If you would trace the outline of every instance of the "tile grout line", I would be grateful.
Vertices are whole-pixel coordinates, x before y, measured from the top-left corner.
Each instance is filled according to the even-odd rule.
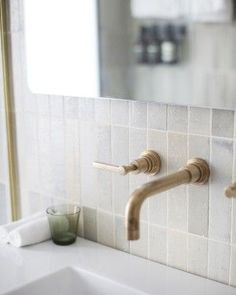
[[[212,135],[209,135],[197,133],[190,132],[192,133],[189,133],[190,137],[191,136],[201,137],[208,138],[212,139],[211,138],[228,141],[232,141],[236,142],[236,138],[232,137],[228,137]],[[163,133],[167,133],[167,132],[171,134],[183,135],[187,135],[189,134],[186,132],[181,132],[173,130],[167,130],[152,128],[147,128],[151,131],[157,131]],[[131,129],[144,130],[146,129],[144,128],[130,126]],[[124,127],[128,128],[127,126],[119,124],[114,124],[115,126],[120,127]],[[106,125],[105,123],[104,125]]]
[[[231,203],[231,236],[230,240],[232,246],[233,243],[233,223],[234,219],[233,215],[234,211],[234,198],[232,198]],[[235,142],[233,142],[233,156],[232,173],[232,180],[231,178],[232,183],[234,182],[235,172],[235,156],[236,151]],[[233,249],[231,245],[230,250],[230,257],[229,274],[228,283],[230,284],[232,283],[231,279],[232,267],[232,263],[233,259],[232,250]],[[233,135],[234,137],[236,123],[236,119],[235,112],[234,113],[234,122],[233,131]]]
[[[210,276],[209,270],[210,268],[210,262],[209,243],[210,239],[209,238],[210,224],[211,212],[210,208],[211,198],[211,185],[212,181],[211,176],[210,174],[209,183],[209,189],[208,206],[208,233],[207,240],[208,238],[207,245],[207,278],[211,277]],[[211,166],[212,160],[212,127],[213,113],[211,108],[210,113],[210,131],[209,136],[210,134],[209,147],[209,163]]]
[[[147,210],[147,258],[150,259],[150,201],[148,197]],[[146,115],[147,113],[146,122],[146,148],[148,151],[149,147],[149,130],[148,126],[149,120],[149,105],[150,104],[146,103]]]
[[[187,159],[189,159],[189,139],[190,117],[190,108],[188,105],[187,112],[188,112],[187,115]],[[187,186],[186,187],[187,205],[187,234],[189,231],[189,185]],[[188,259],[189,249],[189,238],[187,237],[186,245],[187,247],[187,251],[186,255],[187,259],[187,263],[186,268],[188,272],[189,270],[189,263]]]
[[[131,127],[131,114],[130,114],[132,106],[132,101],[128,101],[128,158],[130,162],[131,153],[130,152],[130,145],[131,147],[130,143]],[[131,255],[132,250],[132,246],[131,241],[128,241],[128,253],[130,253]],[[128,193],[130,193],[130,177],[128,174]]]
[[[117,244],[116,238],[116,234],[115,217],[115,209],[114,192],[114,178],[112,172],[111,175],[111,200],[112,218],[113,222],[112,226],[113,238],[113,245],[115,249]],[[109,118],[110,134],[110,138],[111,156],[111,161],[113,164],[114,159],[113,142],[113,128],[111,116],[111,101],[109,101]]]
[[[168,190],[166,195],[167,201],[167,217],[166,222],[167,230],[166,247],[166,264],[168,267],[169,263],[169,193]],[[168,124],[168,105],[166,105],[166,139],[167,137],[166,144],[166,153],[167,157],[166,162],[166,173],[168,176],[169,170],[169,139]]]

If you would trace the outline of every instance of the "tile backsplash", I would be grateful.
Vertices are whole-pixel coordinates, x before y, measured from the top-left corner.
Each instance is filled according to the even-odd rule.
[[[23,27],[19,21],[22,1],[14,0],[11,3],[11,35],[13,59],[14,94],[15,93],[18,150],[21,192],[21,211],[24,216],[53,204],[69,201],[77,202],[84,207],[80,225],[80,235],[91,240],[155,261],[228,284],[236,286],[236,200],[224,198],[224,187],[230,184],[236,177],[235,130],[235,112],[231,111],[169,105],[155,103],[110,99],[63,97],[33,94],[27,89],[24,50]],[[124,218],[125,206],[131,192],[139,185],[156,178],[143,175],[120,176],[104,171],[94,169],[91,164],[94,160],[117,164],[125,164],[139,156],[146,148],[158,151],[162,158],[162,172],[156,177],[167,175],[185,165],[188,159],[194,157],[201,157],[209,161],[211,168],[211,176],[209,184],[202,186],[182,186],[153,197],[146,201],[142,209],[141,220],[141,240],[131,242],[126,241],[124,235]]]
[[[235,219],[236,209],[235,200],[228,199],[223,195],[224,187],[234,181],[236,157],[234,150],[235,139],[231,131],[227,137],[220,136],[225,129],[220,126],[228,123],[221,118],[229,111],[214,110],[149,103],[110,99],[74,98],[65,97],[61,98],[30,94],[32,98],[26,102],[36,105],[31,111],[16,111],[18,125],[18,138],[21,179],[22,215],[28,215],[33,211],[42,210],[48,205],[71,200],[79,203],[84,207],[80,234],[84,237],[112,247],[206,277],[235,285],[236,251],[236,224]],[[125,206],[130,194],[138,185],[156,178],[143,175],[120,176],[93,168],[91,163],[95,160],[119,164],[127,163],[135,158],[146,148],[158,150],[162,158],[162,176],[172,172],[185,165],[188,159],[194,157],[201,157],[209,161],[212,172],[209,185],[199,186],[182,186],[151,198],[143,205],[141,217],[141,240],[129,243],[124,237],[124,218]],[[234,130],[234,119],[232,118],[227,129]],[[62,103],[59,110],[55,112],[57,100]],[[221,120],[213,127],[213,122],[217,116]],[[157,122],[160,114],[160,125],[154,122],[155,110]],[[86,108],[90,110],[90,115],[85,113]],[[206,122],[203,129],[201,118]],[[234,116],[230,110],[229,116]],[[134,109],[140,112],[135,114]]]

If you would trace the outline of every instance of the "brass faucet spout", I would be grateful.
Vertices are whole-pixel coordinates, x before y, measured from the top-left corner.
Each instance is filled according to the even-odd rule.
[[[203,184],[207,182],[209,178],[210,171],[208,165],[204,160],[200,159],[195,159],[188,161],[187,165],[179,170],[179,171],[170,175],[157,180],[152,181],[143,185],[135,190],[132,194],[126,206],[125,216],[126,228],[127,240],[139,240],[139,233],[140,213],[143,202],[149,197],[153,195],[158,194],[183,184],[195,183],[196,184]]]

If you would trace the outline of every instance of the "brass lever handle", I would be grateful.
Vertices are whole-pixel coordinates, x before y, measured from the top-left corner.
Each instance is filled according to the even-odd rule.
[[[160,157],[157,152],[151,150],[147,150],[142,153],[138,159],[131,162],[130,164],[126,165],[118,166],[116,165],[99,162],[94,162],[93,165],[95,168],[102,169],[121,174],[121,175],[125,175],[131,172],[133,172],[137,174],[143,172],[143,173],[155,175],[156,174],[160,171],[161,166],[161,162]]]
[[[234,183],[226,188],[225,188],[224,192],[226,197],[230,198],[232,197],[236,197],[236,182]]]
[[[106,170],[112,172],[119,173],[121,175],[125,175],[129,173],[130,172],[137,170],[137,166],[133,165],[129,165],[125,166],[126,165],[120,166],[99,162],[94,162],[93,165],[93,167],[100,169]]]

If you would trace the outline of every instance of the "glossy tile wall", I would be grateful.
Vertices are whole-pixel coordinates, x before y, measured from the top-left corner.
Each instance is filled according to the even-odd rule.
[[[235,130],[235,113],[231,111],[187,107],[132,101],[108,99],[61,97],[33,94],[27,89],[24,50],[24,35],[22,21],[22,0],[11,0],[11,36],[13,55],[13,69],[16,106],[17,133],[21,184],[21,210],[23,216],[51,205],[67,200],[77,202],[84,207],[80,225],[80,234],[84,237],[115,248],[228,284],[236,286],[236,201],[225,198],[223,194],[224,187],[233,181],[236,177]],[[210,163],[212,172],[209,185],[201,186],[183,186],[149,199],[142,208],[141,239],[135,242],[127,242],[124,237],[124,208],[130,194],[137,186],[154,178],[141,175],[131,175],[125,177],[94,169],[91,164],[95,160],[119,164],[124,164],[135,158],[146,148],[155,149],[161,154],[163,163],[161,176],[181,168],[190,157],[202,157]]]

